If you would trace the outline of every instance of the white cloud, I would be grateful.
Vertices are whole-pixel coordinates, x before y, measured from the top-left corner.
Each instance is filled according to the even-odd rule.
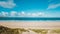
[[[29,13],[22,11],[18,13],[18,16],[29,17],[38,17],[46,15],[42,12],[39,12],[35,13],[37,12],[33,13],[27,12]]]
[[[24,16],[25,14],[25,12],[23,10],[21,13],[21,16]]]
[[[8,0],[7,2],[5,1],[0,1],[0,6],[4,8],[12,8],[16,6],[16,5],[13,0]]]
[[[59,0],[48,0],[49,4],[47,10],[50,9],[54,9],[60,7],[60,5]]]
[[[38,13],[39,16],[43,16],[45,14],[41,12]]]
[[[27,13],[27,16],[31,16],[31,13]]]
[[[23,11],[17,13],[19,17],[20,16],[26,16],[25,12]]]
[[[31,16],[37,16],[37,14],[36,13],[32,13]]]
[[[2,11],[1,14],[3,16],[7,16],[8,14],[8,12],[6,12]]]
[[[60,4],[50,4],[47,9],[47,10],[50,9],[54,9],[58,7],[60,7]]]
[[[22,11],[21,13],[24,14],[26,13]]]
[[[17,14],[17,12],[15,11],[11,11],[10,15],[12,16],[16,16]]]
[[[30,13],[28,14],[32,17],[40,17],[46,15],[44,13],[40,12],[38,13]]]

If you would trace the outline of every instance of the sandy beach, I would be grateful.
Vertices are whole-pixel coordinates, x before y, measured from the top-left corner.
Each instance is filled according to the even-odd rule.
[[[60,21],[0,21],[0,25],[5,26],[11,28],[30,28],[35,29],[33,28],[39,29],[40,28],[47,29],[56,28],[60,28]]]

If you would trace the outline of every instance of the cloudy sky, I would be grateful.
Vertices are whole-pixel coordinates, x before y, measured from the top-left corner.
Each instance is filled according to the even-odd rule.
[[[60,17],[60,0],[0,0],[0,16],[12,16],[10,17],[14,16],[17,17],[15,16],[22,17],[20,16],[25,17]]]

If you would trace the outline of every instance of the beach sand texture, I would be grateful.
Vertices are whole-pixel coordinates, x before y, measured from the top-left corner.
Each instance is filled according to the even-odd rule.
[[[39,28],[45,28],[43,29],[47,28],[46,29],[56,28],[60,28],[60,21],[0,21],[0,25],[1,25],[11,28],[30,28],[34,29],[34,28],[38,29]]]

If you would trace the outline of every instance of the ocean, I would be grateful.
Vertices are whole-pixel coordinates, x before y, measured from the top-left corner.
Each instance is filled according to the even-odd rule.
[[[54,21],[59,21],[60,19],[60,18],[52,17],[47,18],[45,17],[0,17],[0,20],[17,20],[28,21],[49,21],[47,20]]]

